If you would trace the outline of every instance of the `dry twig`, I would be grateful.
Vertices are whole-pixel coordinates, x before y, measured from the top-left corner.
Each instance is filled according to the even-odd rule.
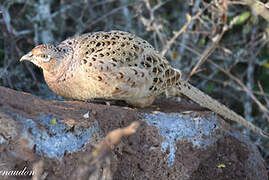
[[[259,15],[260,15],[269,22],[269,6],[268,2],[267,4],[265,4],[257,0],[244,0],[251,8],[254,14]]]
[[[212,60],[208,59],[209,62],[215,66],[224,73],[241,86],[245,92],[249,94],[252,99],[259,107],[261,111],[265,113],[269,113],[269,111],[256,97],[252,92],[252,91],[247,88],[240,80],[229,72],[227,71],[223,68],[214,62]]]
[[[226,25],[227,21],[228,5],[228,4],[227,0],[225,0],[219,7],[221,14],[220,18],[219,18],[223,25],[224,24],[225,24],[220,33],[216,35],[212,38],[212,42],[206,49],[203,53],[193,69],[192,70],[188,76],[186,80],[189,80],[191,76],[192,76],[196,73],[199,72],[198,68],[206,61],[211,54],[215,51],[218,46],[218,45],[224,34],[228,29],[228,26]]]
[[[80,180],[89,179],[89,177],[91,177],[95,179],[110,180],[112,177],[112,173],[110,170],[110,156],[109,156],[111,152],[124,136],[128,136],[135,133],[138,127],[139,127],[139,123],[137,122],[133,122],[128,126],[124,128],[121,128],[114,130],[107,134],[107,135],[98,145],[97,144],[95,149],[89,156],[85,157],[85,164],[79,166],[74,174],[73,179]]]
[[[187,78],[188,81],[192,75],[193,76],[196,73],[200,71],[198,69],[208,58],[216,49],[225,32],[227,31],[227,27],[226,26],[222,29],[221,33],[216,35],[212,40],[213,41],[207,48],[203,53],[198,61],[195,66],[190,73]]]
[[[185,32],[188,27],[192,21],[193,21],[199,18],[200,15],[201,17],[201,15],[207,8],[211,6],[211,4],[210,4],[207,6],[201,11],[194,16],[192,18],[188,13],[186,16],[187,21],[184,25],[180,30],[175,32],[173,37],[168,41],[164,47],[161,52],[161,54],[163,57],[171,46],[182,33]]]
[[[218,69],[224,73],[238,84],[240,85],[238,86],[241,86],[243,91],[245,91],[245,92],[250,94],[250,96],[255,103],[257,104],[261,111],[265,113],[269,113],[269,110],[265,107],[264,106],[249,89],[236,77],[232,75],[229,71],[227,71],[223,68],[214,62],[210,59],[207,59],[208,63],[209,62],[218,68]],[[200,56],[202,55],[198,52],[187,46],[184,47],[198,56],[202,57]]]

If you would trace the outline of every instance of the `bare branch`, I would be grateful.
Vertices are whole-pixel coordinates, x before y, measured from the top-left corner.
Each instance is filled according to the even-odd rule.
[[[95,177],[95,179],[103,177],[106,177],[110,179],[112,176],[109,165],[110,165],[110,156],[109,156],[111,152],[124,136],[128,136],[135,133],[138,127],[139,127],[139,123],[137,121],[132,123],[128,126],[124,128],[121,128],[114,130],[107,134],[107,136],[98,144],[93,152],[83,159],[85,159],[85,164],[78,167],[75,173],[73,173],[73,179],[81,180],[83,179],[87,179],[90,177]],[[106,164],[101,171],[101,166],[104,161]],[[103,173],[99,172],[103,171]]]
[[[191,76],[192,76],[199,71],[198,70],[198,69],[208,58],[216,49],[225,32],[227,31],[227,27],[226,26],[222,29],[221,33],[216,35],[213,39],[213,41],[207,48],[203,53],[193,69],[192,70],[188,76],[187,80],[189,80]]]
[[[255,13],[257,15],[261,15],[263,18],[269,22],[269,4],[265,4],[257,0],[244,0],[251,8],[254,14]]]

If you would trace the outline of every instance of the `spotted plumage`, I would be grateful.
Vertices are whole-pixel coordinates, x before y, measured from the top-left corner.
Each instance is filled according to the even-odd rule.
[[[171,67],[166,59],[162,56],[146,41],[136,36],[126,32],[118,31],[112,31],[110,32],[100,32],[90,33],[70,38],[62,42],[58,46],[46,45],[40,45],[36,47],[30,52],[21,58],[21,60],[28,60],[32,62],[43,69],[45,79],[48,85],[55,93],[64,97],[83,100],[98,98],[118,100],[123,100],[130,104],[140,107],[145,107],[151,105],[156,97],[163,95],[170,96],[174,96],[185,95],[197,103],[215,112],[224,117],[242,124],[246,126],[255,132],[264,136],[268,136],[263,131],[234,112],[183,80],[181,71]]]

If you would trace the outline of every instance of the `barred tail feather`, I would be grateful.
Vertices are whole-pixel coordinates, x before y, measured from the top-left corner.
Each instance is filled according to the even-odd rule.
[[[231,120],[241,124],[254,132],[263,136],[264,137],[269,138],[269,134],[265,132],[261,129],[255,126],[255,125],[248,121],[244,119],[244,118],[228,108],[224,105],[220,103],[216,100],[207,95],[187,82],[180,82],[178,88],[180,93],[181,93],[200,105],[207,108],[224,117]]]

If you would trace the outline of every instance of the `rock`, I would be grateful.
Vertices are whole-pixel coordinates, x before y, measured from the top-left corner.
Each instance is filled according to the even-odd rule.
[[[268,179],[265,163],[255,145],[250,142],[248,138],[235,131],[223,120],[214,114],[206,111],[194,104],[161,99],[153,107],[142,109],[134,109],[111,105],[112,106],[74,101],[45,101],[27,93],[20,92],[0,86],[0,124],[0,151],[0,179],[22,179],[18,176],[1,176],[5,170],[24,170],[31,172],[34,166],[42,161],[42,171],[48,179],[69,179],[81,163],[85,163],[86,158],[93,152],[95,145],[99,142],[112,130],[126,126],[137,119],[141,124],[136,134],[123,138],[120,144],[115,147],[110,158],[102,163],[107,163],[113,179],[188,179],[192,180],[217,179],[249,179],[261,180]],[[29,175],[24,179],[31,179]],[[104,173],[104,170],[97,173]]]

